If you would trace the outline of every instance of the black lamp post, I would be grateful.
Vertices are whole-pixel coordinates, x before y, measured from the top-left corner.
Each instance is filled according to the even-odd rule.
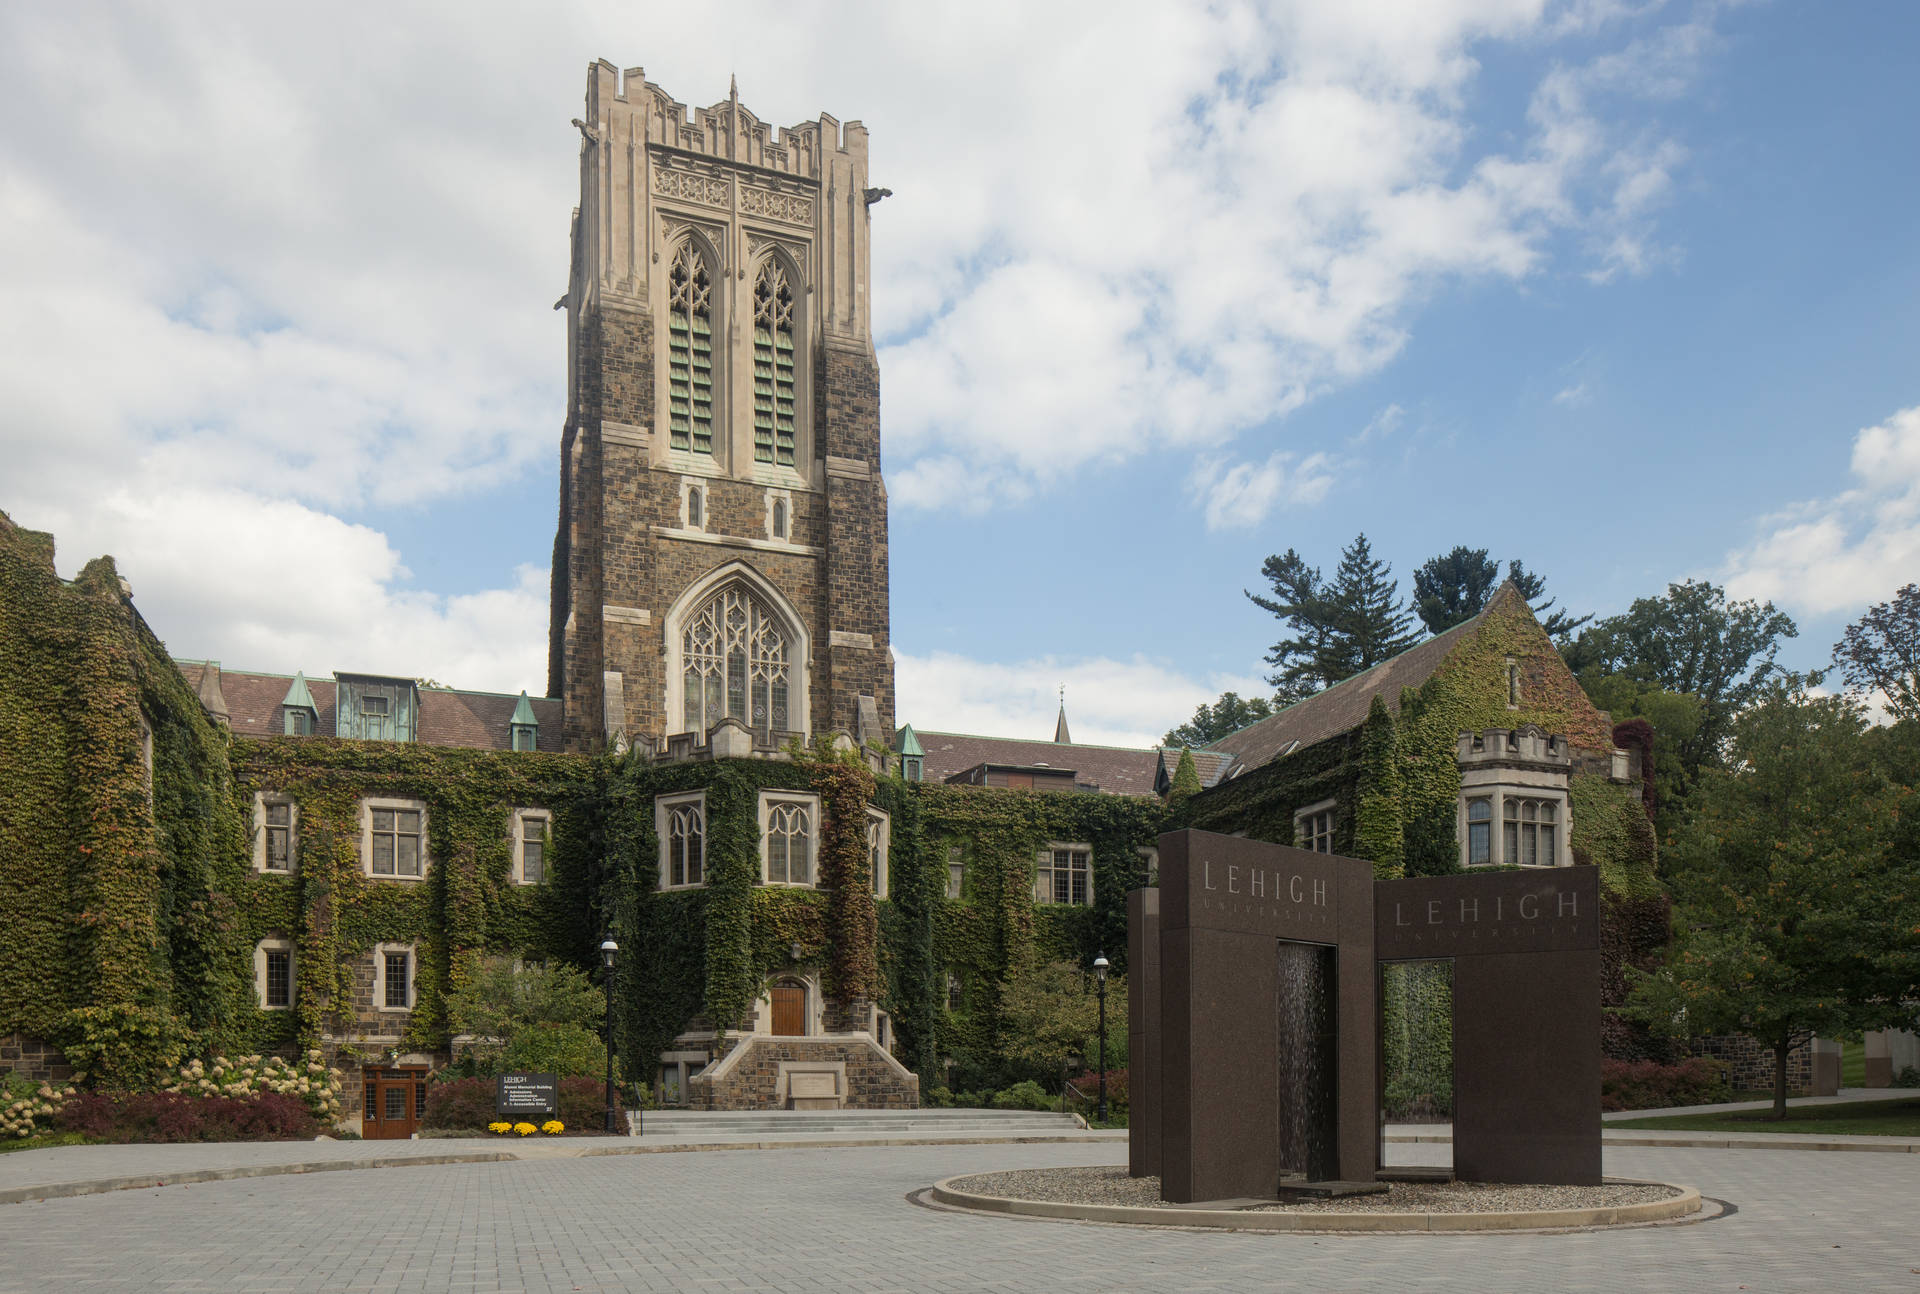
[[[1103,953],[1098,954],[1094,962],[1099,1015],[1099,1038],[1098,1121],[1104,1124],[1108,1117],[1106,1069],[1107,1065],[1106,1050],[1106,1010],[1107,978],[1110,963]]]
[[[616,1133],[616,1094],[613,1074],[614,1052],[613,1001],[614,976],[618,950],[618,944],[609,935],[599,947],[605,973],[606,1009],[606,1044],[607,1055],[605,1093],[606,1106],[605,1119],[605,1131],[610,1134]]]

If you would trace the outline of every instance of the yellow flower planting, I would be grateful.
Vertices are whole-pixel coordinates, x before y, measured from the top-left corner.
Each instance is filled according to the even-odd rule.
[[[536,1126],[529,1122],[520,1122],[513,1125],[512,1132],[523,1137],[535,1134],[537,1130]]]
[[[495,1121],[487,1125],[488,1131],[497,1135],[502,1135],[512,1131],[512,1123],[505,1121]]]
[[[556,1119],[547,1121],[541,1125],[541,1132],[548,1135],[561,1135],[564,1131],[564,1126],[562,1122]]]

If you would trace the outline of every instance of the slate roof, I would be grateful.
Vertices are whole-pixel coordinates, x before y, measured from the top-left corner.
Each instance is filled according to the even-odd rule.
[[[1206,750],[1237,756],[1239,773],[1260,767],[1296,748],[1308,746],[1359,727],[1365,721],[1374,696],[1382,696],[1390,710],[1398,714],[1402,689],[1422,686],[1466,636],[1477,631],[1482,621],[1509,590],[1505,584],[1476,616],[1379,664],[1248,727],[1210,744]]]
[[[943,782],[951,775],[982,764],[1024,767],[1043,765],[1054,768],[1075,770],[1077,784],[1113,794],[1153,795],[1158,756],[1157,750],[933,732],[914,729],[924,751],[924,774],[926,782]]]
[[[1229,752],[1210,748],[1190,749],[1203,790],[1217,785],[1227,774],[1238,758]],[[1180,748],[1162,748],[1158,753],[1155,786],[1162,793],[1170,787],[1179,764]]]
[[[520,698],[516,695],[421,687],[418,691],[419,703],[417,734],[419,744],[497,750],[511,750],[510,721]],[[287,675],[221,669],[219,682],[228,707],[232,732],[249,737],[280,735],[283,731],[280,708],[293,678]],[[555,698],[528,698],[538,723],[537,750],[556,753],[562,750],[562,702]],[[332,678],[310,678],[306,681],[319,716],[314,735],[334,736],[336,685]],[[191,688],[198,689],[206,667],[202,661],[175,661]]]

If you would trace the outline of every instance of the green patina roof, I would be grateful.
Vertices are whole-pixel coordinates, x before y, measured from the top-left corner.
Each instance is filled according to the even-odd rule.
[[[910,724],[902,727],[896,739],[896,751],[904,757],[924,757],[924,752]]]
[[[297,671],[285,697],[281,703],[283,708],[303,709],[317,713],[317,707],[313,700],[303,673]]]
[[[520,694],[518,701],[510,720],[510,726],[525,726],[538,727],[538,722],[531,708],[528,694],[523,690]]]

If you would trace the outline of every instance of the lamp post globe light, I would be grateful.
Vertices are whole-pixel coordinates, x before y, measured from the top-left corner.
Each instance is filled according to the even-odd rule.
[[[1104,1124],[1108,1119],[1107,1097],[1106,1012],[1107,979],[1110,963],[1102,951],[1097,955],[1094,964],[1098,1002],[1098,1020],[1099,1066],[1097,1119]]]
[[[605,1131],[610,1134],[616,1133],[616,1095],[613,1074],[614,1052],[613,1005],[613,990],[615,969],[619,948],[610,934],[599,947],[604,969],[606,1000],[605,1032],[607,1056],[605,1086]]]

